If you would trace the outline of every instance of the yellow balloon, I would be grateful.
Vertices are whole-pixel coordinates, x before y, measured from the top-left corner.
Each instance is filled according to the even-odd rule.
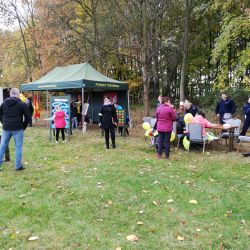
[[[190,142],[187,138],[186,135],[183,139],[183,144],[184,148],[188,151],[190,146]]]
[[[175,137],[175,133],[172,131],[170,139],[170,142],[174,141]]]
[[[142,125],[143,128],[145,128],[143,129],[147,131],[148,130],[151,128],[150,124],[148,122],[144,122]]]
[[[191,113],[187,113],[186,115],[185,113],[184,120],[185,124],[190,124],[191,123],[193,119],[193,115]]]

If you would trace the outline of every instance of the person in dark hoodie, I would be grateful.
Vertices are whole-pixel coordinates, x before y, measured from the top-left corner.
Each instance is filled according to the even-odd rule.
[[[198,108],[190,102],[187,100],[185,100],[184,105],[185,110],[185,114],[190,113],[194,116],[193,117],[197,114],[198,110]]]
[[[31,119],[30,119],[29,123],[29,127],[32,127],[32,119],[34,111],[33,102],[32,104],[32,99],[30,96],[27,98],[27,102],[28,110],[29,110]]]
[[[247,131],[250,126],[250,97],[249,95],[247,103],[245,103],[243,107],[243,111],[245,118],[244,125],[243,123],[242,131],[240,133],[241,136],[245,136]]]
[[[1,165],[3,161],[3,157],[10,140],[12,136],[14,137],[15,147],[15,165],[16,171],[23,170],[24,168],[22,164],[22,150],[24,134],[24,131],[27,127],[31,117],[28,108],[26,104],[22,102],[19,98],[20,94],[18,88],[12,88],[10,91],[10,98],[5,99],[0,108],[0,120],[3,126],[3,128],[0,149],[0,168],[1,170]]]
[[[231,115],[235,113],[236,111],[236,106],[233,100],[231,98],[230,99],[226,93],[222,93],[221,96],[221,98],[217,104],[215,111],[216,114],[219,119],[221,125],[225,123],[224,120],[229,119]]]
[[[99,127],[101,127],[104,129],[105,135],[106,149],[109,149],[109,131],[111,135],[112,147],[115,148],[116,148],[115,139],[115,129],[116,125],[118,122],[116,111],[116,110],[113,104],[111,104],[110,99],[111,98],[105,97],[104,99],[104,103],[99,114]]]

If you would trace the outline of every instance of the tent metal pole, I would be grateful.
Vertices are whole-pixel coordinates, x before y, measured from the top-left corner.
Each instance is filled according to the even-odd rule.
[[[82,88],[82,131],[84,131],[84,126],[85,118],[83,113],[84,101],[84,88]]]
[[[91,95],[91,99],[92,113],[92,123],[93,125],[94,115],[94,111],[93,102],[94,104],[93,100],[94,94],[93,95],[93,91],[92,89]]]
[[[48,90],[46,90],[46,104],[47,118],[46,116],[47,120],[49,118],[48,109],[49,111],[48,104],[49,103],[48,96]],[[48,126],[48,121],[47,123],[47,128]]]
[[[128,108],[128,116],[130,120],[131,121],[130,112],[130,100],[129,95],[129,91],[128,89],[127,94]],[[130,127],[131,125],[131,124],[130,122]]]
[[[48,120],[49,117],[49,106],[48,108],[49,103],[48,90],[46,90],[46,114],[47,112],[46,117]],[[49,130],[49,140],[51,141],[52,140],[51,129],[49,125],[49,121],[47,120],[47,130],[49,127],[50,132]]]

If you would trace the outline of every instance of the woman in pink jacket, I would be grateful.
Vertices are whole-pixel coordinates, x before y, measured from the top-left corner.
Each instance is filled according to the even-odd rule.
[[[165,147],[165,155],[167,160],[169,159],[170,149],[170,139],[173,128],[173,123],[176,119],[176,113],[171,104],[170,98],[166,97],[162,97],[162,100],[160,105],[156,110],[156,114],[155,114],[157,121],[158,141],[157,157],[162,159],[163,144]]]
[[[65,141],[65,136],[64,129],[65,131],[66,122],[65,118],[67,118],[68,117],[63,110],[61,110],[59,106],[55,106],[55,112],[52,118],[53,122],[54,120],[54,125],[56,129],[56,143],[58,143],[59,135],[59,134],[61,130],[62,138],[63,144]]]

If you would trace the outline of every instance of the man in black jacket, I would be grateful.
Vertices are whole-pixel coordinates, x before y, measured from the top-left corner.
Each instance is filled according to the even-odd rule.
[[[3,126],[3,130],[2,135],[0,149],[0,170],[1,168],[2,160],[6,149],[12,136],[14,137],[15,147],[15,166],[17,171],[24,169],[22,163],[22,151],[24,132],[31,118],[27,105],[19,99],[20,94],[18,88],[12,88],[10,91],[10,98],[6,98],[0,107],[0,120]]]
[[[105,135],[106,149],[109,149],[109,131],[111,135],[112,147],[115,148],[116,148],[115,139],[115,129],[116,125],[118,122],[116,111],[116,110],[113,104],[111,104],[110,99],[109,97],[105,97],[104,101],[104,105],[103,105],[99,114],[99,127],[101,127],[104,129]]]
[[[220,121],[220,124],[224,124],[225,123],[224,120],[226,120],[226,117],[224,117],[225,114],[229,114],[229,116],[235,113],[236,111],[236,106],[233,100],[231,98],[230,99],[226,93],[222,93],[221,96],[221,98],[217,104],[215,111],[216,114]]]

